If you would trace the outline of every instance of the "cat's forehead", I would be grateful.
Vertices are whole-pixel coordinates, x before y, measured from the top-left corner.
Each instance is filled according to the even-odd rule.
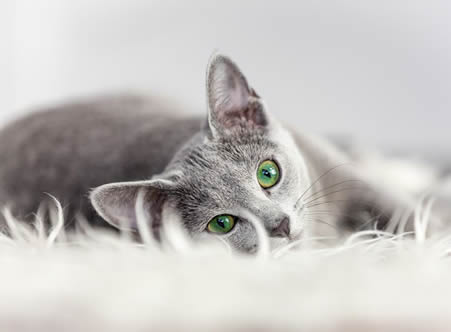
[[[199,145],[186,154],[179,164],[182,169],[183,175],[180,179],[179,186],[180,199],[184,200],[184,205],[189,206],[193,209],[198,205],[207,209],[214,209],[232,206],[257,189],[255,176],[258,165],[261,161],[272,158],[277,149],[277,145],[262,135],[253,134],[246,137],[234,138],[222,138],[221,140],[207,141]]]
[[[219,158],[228,159],[232,159],[238,161],[255,161],[269,153],[277,149],[277,144],[268,138],[268,136],[261,133],[250,133],[237,137],[224,137],[214,142],[207,143],[208,149],[213,153],[217,153]]]
[[[277,149],[277,145],[262,134],[249,134],[236,137],[227,137],[216,140],[206,142],[195,150],[191,157],[202,157],[205,162],[203,165],[206,170],[211,170],[215,173],[226,173],[232,169],[242,170],[243,168],[251,168],[256,167],[258,162],[271,157]]]

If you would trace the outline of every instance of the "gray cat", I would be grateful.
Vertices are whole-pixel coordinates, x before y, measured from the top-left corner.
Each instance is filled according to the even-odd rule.
[[[276,246],[308,236],[324,235],[339,239],[352,231],[373,227],[386,228],[396,207],[405,204],[366,181],[347,155],[326,141],[291,131],[279,123],[267,110],[261,98],[249,84],[234,62],[222,55],[214,55],[207,66],[207,118],[181,115],[168,106],[138,97],[116,97],[76,103],[37,112],[7,126],[0,132],[0,202],[21,218],[29,219],[49,192],[63,203],[68,228],[74,224],[77,213],[82,213],[92,224],[136,227],[135,202],[139,191],[144,194],[144,207],[156,238],[168,215],[179,219],[191,235],[208,234],[220,236],[238,250],[254,253],[258,245],[255,228],[247,216],[252,215],[259,219]]]

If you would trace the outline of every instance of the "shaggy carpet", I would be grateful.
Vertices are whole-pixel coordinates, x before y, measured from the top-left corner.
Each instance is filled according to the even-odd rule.
[[[0,236],[0,331],[170,331],[174,330],[211,331],[303,330],[312,331],[451,331],[451,234],[426,235],[432,199],[422,199],[414,212],[416,233],[387,234],[379,231],[356,233],[337,248],[319,249],[310,244],[316,239],[305,239],[296,247],[285,247],[270,251],[263,231],[260,235],[261,246],[257,256],[234,255],[222,242],[191,242],[175,224],[169,224],[165,231],[162,244],[155,243],[141,223],[142,243],[135,243],[125,231],[119,234],[96,231],[83,222],[77,233],[65,234],[60,205],[53,216],[54,226],[47,231],[37,216],[34,226],[22,225],[4,209],[10,236]],[[420,172],[413,172],[415,179],[406,182],[409,186],[420,181]]]

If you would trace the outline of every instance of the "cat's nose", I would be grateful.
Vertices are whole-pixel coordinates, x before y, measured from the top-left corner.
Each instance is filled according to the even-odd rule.
[[[290,221],[288,216],[284,216],[280,221],[276,227],[271,230],[270,235],[270,236],[275,237],[289,237],[290,233]]]

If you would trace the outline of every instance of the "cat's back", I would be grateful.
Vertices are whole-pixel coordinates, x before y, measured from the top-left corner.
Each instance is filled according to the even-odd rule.
[[[72,103],[35,112],[11,123],[0,130],[0,204],[9,206],[19,214],[34,212],[39,202],[45,198],[44,192],[52,194],[73,209],[86,210],[88,190],[102,184],[119,181],[142,180],[162,171],[179,147],[192,137],[200,128],[200,118],[181,115],[173,106],[152,99],[132,96],[100,98]]]

